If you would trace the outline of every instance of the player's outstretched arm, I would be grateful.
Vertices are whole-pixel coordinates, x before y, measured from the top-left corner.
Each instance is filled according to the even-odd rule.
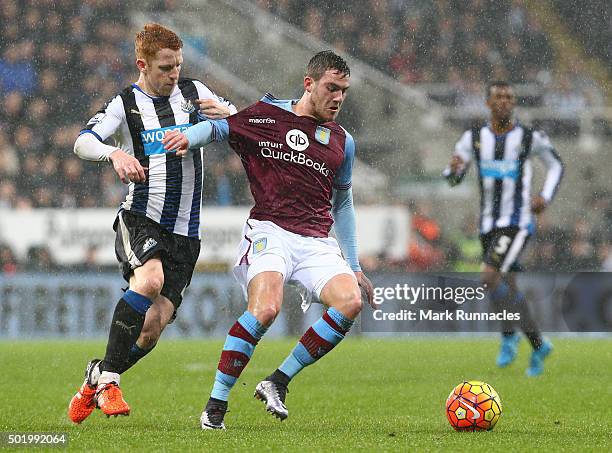
[[[363,273],[359,264],[356,234],[356,225],[354,208],[353,204],[352,189],[334,189],[332,200],[332,214],[334,221],[334,227],[338,241],[346,260],[351,268],[355,273],[359,286],[366,294],[369,305],[376,309],[373,298],[373,286],[370,281]]]
[[[214,121],[204,121],[190,127],[183,133],[176,131],[169,131],[163,138],[162,143],[167,151],[176,152],[179,157],[187,153],[189,149],[202,147],[214,141],[222,141],[228,138],[229,132],[229,125],[225,119]]]

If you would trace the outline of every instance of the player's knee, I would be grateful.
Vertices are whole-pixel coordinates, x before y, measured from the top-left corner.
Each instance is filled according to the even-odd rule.
[[[145,295],[151,299],[153,299],[159,296],[163,287],[164,283],[164,278],[163,273],[156,273],[148,275],[142,279],[138,282],[141,292]]]
[[[280,312],[280,308],[272,304],[264,307],[260,307],[255,311],[254,315],[259,322],[261,324],[265,326],[270,326],[274,321]]]
[[[349,318],[352,319],[356,318],[362,310],[363,305],[361,300],[361,296],[359,291],[350,291],[343,295],[341,305],[343,314]]]

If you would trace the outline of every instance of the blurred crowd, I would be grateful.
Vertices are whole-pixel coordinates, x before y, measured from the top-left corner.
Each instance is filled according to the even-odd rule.
[[[459,81],[463,80],[484,81],[492,79],[507,79],[519,83],[535,81],[542,77],[541,73],[550,71],[554,61],[554,52],[538,19],[529,13],[520,0],[505,1],[471,0],[461,2],[445,0],[360,0],[348,2],[338,2],[303,0],[257,0],[261,6],[297,25],[315,37],[330,43],[336,48],[366,61],[378,69],[389,72],[404,83]]]
[[[349,2],[332,2],[321,0],[255,0],[259,6],[301,28],[314,37],[329,43],[336,49],[358,58],[401,81],[424,90],[433,99],[445,105],[459,107],[462,117],[480,118],[486,115],[483,86],[490,80],[507,80],[518,85],[527,85],[527,90],[518,90],[519,104],[531,107],[548,107],[565,121],[553,123],[551,133],[575,134],[578,121],[570,121],[591,106],[601,106],[604,102],[603,92],[595,81],[586,76],[582,63],[576,60],[565,73],[557,76],[554,71],[555,50],[538,16],[528,10],[523,0],[470,0],[462,1],[440,0],[356,0]],[[574,5],[573,9],[580,10],[583,2],[563,2],[556,3]],[[607,65],[611,61],[609,53],[603,56]],[[605,0],[590,0],[586,3],[605,3]],[[609,39],[604,47],[611,45]]]
[[[137,79],[137,74],[133,59],[133,28],[121,7],[121,0],[32,0],[28,1],[0,0],[0,150],[0,207],[20,209],[41,208],[98,207],[117,207],[124,197],[127,189],[118,180],[111,166],[105,163],[85,162],[73,154],[72,149],[76,137],[89,118],[120,90]],[[248,203],[248,191],[241,190],[232,182],[241,170],[234,157],[225,152],[206,167],[206,203],[223,205]],[[160,2],[153,7],[157,13],[169,6]]]
[[[133,30],[119,0],[0,0],[0,197],[0,208],[20,209],[90,207],[117,207],[127,192],[108,163],[83,162],[72,153],[74,139],[90,117],[119,90],[134,81],[137,75],[133,62]],[[550,83],[554,56],[552,46],[537,17],[531,16],[520,0],[492,2],[484,0],[453,1],[443,0],[354,0],[348,10],[346,3],[317,0],[255,0],[263,7],[341,49],[408,84],[445,83],[452,88],[453,101],[467,109],[483,109],[483,82],[491,78],[505,78],[518,83]],[[364,257],[368,269],[436,270],[445,269],[470,270],[478,267],[480,252],[474,223],[467,220],[460,232],[446,232],[425,206],[414,205],[409,259],[399,264],[382,257]],[[612,268],[608,235],[589,219],[561,229],[544,225],[535,242],[534,252],[525,257],[526,264],[549,269]],[[252,202],[240,160],[224,146],[207,150],[203,194],[205,206],[247,205]],[[559,110],[578,111],[594,101],[583,96],[590,84],[576,89],[584,74],[577,63],[573,71],[553,83],[549,94],[540,101]],[[9,244],[0,244],[0,272],[60,269],[47,249],[36,247],[29,251],[27,260],[18,262]],[[588,201],[605,213],[609,226],[612,219],[609,195]],[[159,2],[148,5],[159,13],[172,2]]]
[[[608,0],[583,0],[579,1],[553,0],[556,10],[561,14],[571,30],[584,47],[588,54],[600,58],[608,67],[611,72],[612,70],[612,3]]]
[[[114,173],[109,166],[83,162],[71,152],[75,138],[91,116],[123,86],[130,82],[133,77],[132,61],[123,56],[132,53],[133,39],[119,0],[104,1],[42,0],[30,1],[0,0],[0,100],[0,206],[20,209],[54,207],[91,207],[116,205],[120,197],[116,186]]]

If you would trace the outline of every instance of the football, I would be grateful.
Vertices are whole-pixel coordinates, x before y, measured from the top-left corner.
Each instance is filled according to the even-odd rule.
[[[479,381],[464,381],[455,387],[451,392],[446,401],[446,415],[452,427],[457,431],[479,431],[492,430],[498,421],[502,412],[502,408],[500,398],[498,394],[489,384]]]

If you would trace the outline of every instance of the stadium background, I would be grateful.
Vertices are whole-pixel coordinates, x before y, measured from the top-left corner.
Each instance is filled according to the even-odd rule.
[[[547,272],[612,271],[612,205],[607,168],[611,155],[612,115],[610,87],[610,13],[607,1],[589,0],[578,9],[572,1],[482,1],[362,0],[349,3],[278,0],[154,1],[131,3],[112,1],[2,1],[0,55],[1,124],[0,133],[0,269],[3,297],[0,313],[0,337],[104,335],[114,298],[107,295],[110,282],[120,288],[113,251],[112,217],[126,190],[108,164],[81,161],[71,152],[75,136],[97,109],[136,77],[133,52],[133,34],[146,21],[160,21],[178,31],[185,43],[184,75],[200,78],[218,93],[244,108],[270,90],[278,97],[299,97],[303,66],[314,51],[332,47],[347,56],[353,70],[352,88],[340,120],[354,134],[358,147],[354,186],[358,214],[362,266],[371,275],[408,272],[478,271],[480,256],[477,226],[478,191],[473,176],[452,191],[440,175],[462,130],[485,117],[484,86],[489,79],[512,80],[519,98],[518,119],[542,128],[550,135],[566,165],[565,177],[554,203],[538,221],[538,231],[522,261],[529,270]],[[194,303],[192,319],[216,319],[223,330],[222,314],[233,317],[241,308],[240,296],[225,294],[224,284],[231,285],[230,269],[251,198],[239,158],[223,144],[205,149],[204,181],[203,250],[189,298]],[[91,298],[108,299],[94,315],[87,310],[77,317],[75,309]],[[210,305],[195,294],[212,292],[224,294]],[[19,314],[22,308],[41,313],[36,320],[25,321]],[[197,335],[214,330],[183,327],[182,334]],[[535,191],[542,181],[543,169],[537,167]],[[300,317],[288,332],[299,332],[303,323]],[[96,329],[84,328],[82,319],[91,319]],[[228,280],[220,286],[206,284],[218,278]]]
[[[104,423],[98,413],[84,426],[70,426],[64,408],[82,377],[80,366],[103,349],[112,310],[122,283],[113,261],[111,223],[125,190],[109,165],[81,161],[71,152],[74,139],[88,118],[120,89],[134,81],[133,35],[145,21],[158,21],[178,31],[185,43],[184,75],[198,78],[242,108],[271,90],[278,97],[299,96],[303,65],[314,51],[333,47],[347,56],[353,73],[351,93],[339,120],[356,136],[358,161],[355,168],[354,189],[358,208],[367,214],[361,260],[369,275],[382,280],[404,272],[472,271],[478,269],[480,253],[476,230],[478,195],[473,172],[460,188],[450,189],[440,175],[463,128],[484,117],[484,83],[492,77],[512,80],[519,98],[518,119],[541,127],[550,135],[566,165],[566,175],[553,205],[540,219],[537,234],[522,262],[531,270],[545,272],[612,271],[610,177],[612,121],[612,19],[608,0],[527,0],[354,0],[341,2],[293,0],[214,0],[125,2],[117,0],[0,0],[0,347],[0,365],[5,377],[0,383],[0,431],[67,431],[74,449],[203,450],[326,450],[365,451],[467,449],[474,451],[605,451],[610,449],[610,336],[554,336],[556,351],[542,379],[527,383],[524,373],[529,351],[523,343],[517,366],[503,371],[494,367],[496,335],[420,335],[394,339],[353,335],[334,356],[292,385],[292,421],[275,425],[252,404],[251,385],[294,345],[294,338],[278,339],[286,334],[297,335],[318,316],[316,308],[303,317],[295,303],[288,303],[272,334],[278,338],[262,345],[235,392],[228,434],[222,441],[195,430],[225,331],[245,306],[227,270],[237,224],[243,219],[251,199],[239,160],[224,145],[206,149],[203,230],[205,252],[178,319],[163,336],[196,338],[164,341],[121,382],[135,410],[130,419]],[[505,413],[493,437],[454,436],[441,411],[449,390],[463,378],[488,380],[501,394]],[[540,316],[549,316],[544,302]],[[299,298],[293,288],[287,297]]]

